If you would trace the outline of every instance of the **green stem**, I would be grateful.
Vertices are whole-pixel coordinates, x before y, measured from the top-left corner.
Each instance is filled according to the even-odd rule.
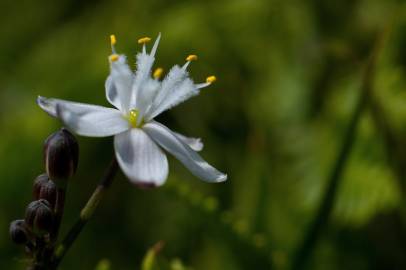
[[[51,269],[56,269],[65,255],[79,235],[82,230],[87,223],[93,215],[98,206],[106,191],[110,186],[118,170],[118,166],[116,158],[114,157],[100,182],[84,207],[81,211],[79,218],[60,244],[55,251]]]
[[[373,81],[374,77],[377,58],[389,33],[391,23],[389,23],[378,37],[367,63],[362,82],[360,95],[350,120],[348,128],[344,136],[342,144],[335,162],[331,170],[327,185],[319,207],[313,220],[310,224],[303,240],[293,257],[292,266],[293,270],[305,268],[307,262],[319,238],[325,227],[330,216],[336,199],[341,177],[342,175],[355,140],[358,123],[360,122],[361,116],[369,101]]]

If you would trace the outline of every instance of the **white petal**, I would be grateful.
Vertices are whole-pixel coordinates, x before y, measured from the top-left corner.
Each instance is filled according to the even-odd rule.
[[[185,143],[178,139],[178,137],[170,130],[168,128],[157,122],[153,121],[144,125],[143,130],[156,142],[163,148],[167,151],[173,155],[180,161],[196,176],[207,182],[221,182],[227,180],[227,175],[220,172],[205,161],[194,151]]]
[[[143,88],[145,88],[144,98],[144,102],[149,106],[150,106],[157,93],[160,88],[161,84],[158,80],[148,79],[143,86]]]
[[[162,83],[162,87],[160,91],[154,101],[154,106],[158,106],[166,97],[171,90],[177,85],[181,83],[184,79],[186,79],[188,75],[187,71],[183,69],[177,65],[176,65],[171,68],[171,69],[165,78]]]
[[[204,145],[200,138],[197,138],[187,137],[179,133],[172,131],[175,136],[180,140],[186,144],[192,149],[195,151],[200,151],[203,149]]]
[[[147,85],[150,81],[154,81],[151,78],[151,69],[153,64],[155,60],[155,55],[159,42],[161,34],[160,33],[154,44],[150,54],[143,50],[142,52],[137,54],[136,59],[137,57],[136,64],[136,69],[134,83],[132,87],[132,93],[131,106],[136,108],[143,114],[146,108],[151,102],[148,98],[150,95]]]
[[[138,101],[136,106],[135,106],[139,111],[139,115],[137,124],[140,124],[141,120],[143,120],[144,116],[151,106],[154,99],[158,92],[160,88],[161,84],[158,80],[150,79],[147,80],[144,84],[143,82],[141,95],[138,97],[137,101]]]
[[[146,114],[146,120],[148,121],[152,119],[164,111],[169,109],[177,105],[191,97],[199,94],[199,89],[188,76],[188,74],[185,69],[178,66],[174,66],[169,73],[162,83],[161,89],[158,92],[151,106]]]
[[[54,99],[50,99],[40,96],[38,96],[37,99],[37,104],[46,112],[50,115],[54,117],[57,117],[56,104],[56,103],[61,100]],[[67,102],[69,101],[64,101]]]
[[[176,86],[170,91],[162,102],[160,102],[158,106],[152,108],[147,114],[145,118],[147,122],[163,112],[183,102],[191,97],[199,94],[199,90],[195,86],[191,79],[187,78],[182,81],[181,83]]]
[[[71,130],[77,134],[84,136],[97,137],[104,137],[117,134],[129,129],[129,125],[128,121],[124,119],[121,112],[115,109],[99,106],[73,102],[56,99],[50,99],[42,97],[38,97],[37,101],[40,107],[51,115],[60,118],[64,124]]]
[[[105,85],[106,98],[109,102],[109,103],[115,107],[120,110],[123,110],[121,102],[119,98],[119,96],[111,75],[109,75],[106,80]]]
[[[126,176],[130,179],[130,181],[136,184],[143,184],[157,186],[162,185],[166,180],[168,173],[168,162],[165,154],[151,139],[142,129],[135,128],[117,135],[115,137],[114,141],[116,156],[121,168]]]
[[[110,74],[113,85],[114,84],[116,91],[118,95],[118,99],[121,105],[120,107],[123,112],[126,113],[130,110],[130,101],[131,97],[134,74],[133,73],[127,64],[125,56],[121,55],[116,61],[110,61],[110,65],[111,69]]]
[[[138,53],[136,57],[137,58],[136,63],[136,69],[134,83],[132,87],[133,96],[132,99],[132,105],[135,106],[138,101],[139,96],[142,96],[143,87],[142,87],[146,80],[150,78],[151,70],[153,64],[155,59],[154,57],[146,53],[142,52],[143,53]]]
[[[156,51],[160,41],[161,35],[161,33],[159,33],[159,34],[155,41],[152,49],[151,50],[150,54],[151,56],[155,56]]]

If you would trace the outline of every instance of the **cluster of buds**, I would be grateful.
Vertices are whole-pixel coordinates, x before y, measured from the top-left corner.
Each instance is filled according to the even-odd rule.
[[[46,173],[40,175],[34,180],[33,189],[33,201],[29,203],[26,209],[25,218],[11,222],[10,227],[10,235],[13,242],[21,245],[25,245],[28,252],[35,257],[36,261],[41,255],[46,256],[44,251],[51,250],[56,240],[56,235],[59,228],[62,215],[66,187],[69,178],[73,176],[77,168],[79,151],[76,139],[67,129],[63,128],[48,137],[44,144],[44,160]]]

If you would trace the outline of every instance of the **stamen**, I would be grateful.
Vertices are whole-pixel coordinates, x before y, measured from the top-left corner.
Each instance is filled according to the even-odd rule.
[[[208,83],[212,83],[216,81],[218,79],[213,75],[208,77],[207,76],[206,81]]]
[[[139,115],[139,111],[135,109],[131,110],[130,111],[128,117],[128,121],[129,121],[132,127],[137,127],[137,120]]]
[[[186,62],[182,67],[183,71],[184,69],[185,71],[191,62],[192,61],[196,61],[198,59],[197,55],[188,55],[185,60],[186,60]]]
[[[196,61],[198,58],[198,56],[193,54],[189,55],[188,55],[186,59],[186,61],[190,62],[191,61]]]
[[[158,68],[154,71],[153,76],[155,79],[158,79],[162,76],[163,72],[163,68]]]
[[[115,36],[113,33],[111,36],[110,34],[110,39],[111,47],[113,54],[116,54],[115,45],[117,41]]]
[[[151,41],[151,38],[147,37],[143,37],[143,38],[138,39],[138,44],[145,44]]]
[[[116,43],[116,38],[114,34],[113,34],[111,35],[110,36],[111,46],[114,46]]]
[[[113,55],[110,55],[110,60],[111,62],[115,62],[119,59],[119,55],[115,54],[111,54]]]

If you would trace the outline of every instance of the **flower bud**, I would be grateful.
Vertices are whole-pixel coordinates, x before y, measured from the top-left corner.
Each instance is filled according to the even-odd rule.
[[[56,199],[57,197],[57,188],[55,183],[51,181],[49,181],[43,185],[40,190],[39,197],[38,199],[44,199],[50,203],[51,207],[55,206]]]
[[[49,180],[49,178],[47,174],[41,174],[34,180],[33,189],[33,196],[35,200],[39,199],[40,193],[42,186],[48,182]]]
[[[63,128],[58,131],[50,135],[46,140],[44,146],[44,154],[46,171],[50,179],[54,181],[58,184],[62,181],[59,180],[65,180],[70,177],[75,173],[77,167],[79,150],[78,144],[76,139],[67,129]]]
[[[51,181],[47,175],[48,174],[42,174],[35,179],[33,189],[33,196],[35,200],[44,199],[48,201],[50,203],[52,207],[55,205],[57,194],[57,189],[56,184],[52,181]]]
[[[43,199],[39,199],[39,200],[31,202],[28,206],[26,210],[25,221],[26,223],[35,233],[40,234],[50,232],[53,226],[54,214],[48,201]]]
[[[16,220],[12,222],[11,222],[9,230],[12,241],[17,244],[25,244],[28,240],[29,237],[27,228],[24,220]]]

